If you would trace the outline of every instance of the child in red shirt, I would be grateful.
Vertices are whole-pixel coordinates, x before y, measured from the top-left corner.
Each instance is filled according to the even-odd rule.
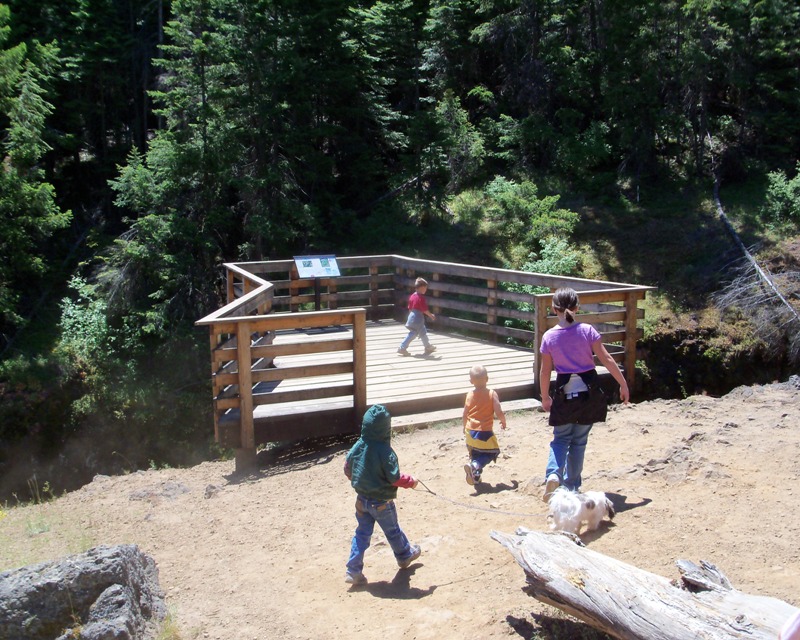
[[[397,354],[404,356],[410,355],[407,349],[411,342],[415,337],[419,336],[424,346],[424,355],[429,355],[435,351],[436,347],[429,342],[425,321],[426,316],[435,321],[435,315],[429,311],[425,297],[428,285],[427,281],[422,278],[417,278],[415,282],[415,293],[410,296],[408,302],[409,315],[405,326],[409,332],[398,349]]]

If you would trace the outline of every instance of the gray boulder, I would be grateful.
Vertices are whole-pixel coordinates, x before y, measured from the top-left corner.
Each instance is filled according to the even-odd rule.
[[[158,624],[166,615],[164,596],[158,582],[158,570],[154,560],[135,545],[99,546],[84,553],[53,561],[0,573],[0,640],[143,640],[153,637]]]

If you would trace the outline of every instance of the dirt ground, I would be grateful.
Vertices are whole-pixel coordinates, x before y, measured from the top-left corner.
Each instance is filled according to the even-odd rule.
[[[418,477],[430,489],[399,490],[398,507],[401,526],[423,554],[407,571],[399,570],[379,529],[366,556],[367,586],[352,589],[344,583],[344,567],[354,526],[354,494],[341,470],[349,442],[312,450],[293,448],[266,455],[258,473],[236,478],[232,461],[208,462],[189,469],[152,470],[119,477],[99,477],[83,488],[58,499],[21,507],[6,507],[0,521],[0,566],[2,570],[78,552],[98,544],[136,543],[157,561],[168,604],[182,638],[237,639],[293,638],[426,639],[564,638],[541,631],[561,613],[524,594],[525,575],[507,551],[488,536],[491,530],[512,532],[519,526],[546,531],[546,508],[540,499],[550,431],[544,413],[528,410],[509,414],[509,430],[499,433],[502,457],[484,471],[484,483],[473,488],[464,481],[466,454],[458,422],[397,434],[393,441],[403,471]],[[594,426],[587,451],[583,489],[606,491],[619,510],[614,520],[582,538],[589,548],[668,578],[677,578],[676,559],[714,562],[739,591],[775,597],[800,607],[798,476],[800,472],[800,380],[794,376],[788,383],[739,388],[722,398],[695,396],[682,401],[650,401],[612,408],[607,423]],[[582,637],[583,624],[576,625],[569,637]]]

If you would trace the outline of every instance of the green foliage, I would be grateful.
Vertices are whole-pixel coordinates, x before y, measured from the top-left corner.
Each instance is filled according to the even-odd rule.
[[[533,253],[529,254],[528,259],[520,268],[524,272],[569,276],[578,275],[577,271],[580,264],[580,253],[564,238],[551,236],[543,240],[541,252],[538,256]],[[552,290],[548,287],[540,287],[524,284],[508,283],[508,291],[530,295],[548,293]],[[515,304],[516,308],[530,313],[534,312],[533,302],[520,302]],[[534,329],[530,323],[507,320],[506,326],[521,327],[530,330]]]
[[[202,419],[210,410],[207,403],[198,404],[194,394],[204,390],[206,385],[191,385],[201,370],[198,360],[206,355],[200,351],[201,342],[161,336],[158,354],[148,351],[146,336],[154,328],[140,325],[147,322],[147,313],[121,319],[110,313],[101,287],[75,277],[71,284],[74,295],[62,301],[61,338],[56,352],[67,375],[79,381],[71,410],[71,419],[84,437],[105,434],[117,434],[108,441],[113,449],[122,451],[129,464],[142,465],[153,459],[179,464],[193,457],[193,451],[205,449],[207,437],[198,432]],[[149,372],[157,362],[167,368],[168,374],[154,378]],[[172,425],[170,429],[163,429],[164,423]]]
[[[594,121],[584,129],[576,128],[571,135],[561,135],[558,139],[555,163],[562,175],[572,176],[577,179],[588,179],[592,173],[605,166],[613,157],[612,153],[613,149],[610,140],[610,127],[607,123]]]
[[[486,201],[485,215],[501,229],[504,236],[512,243],[522,243],[533,250],[542,248],[544,239],[551,237],[567,237],[572,233],[579,218],[577,213],[566,209],[556,208],[560,196],[546,196],[539,199],[537,187],[529,180],[518,183],[498,175],[484,190]]]
[[[446,137],[446,148],[447,164],[449,171],[449,188],[455,191],[466,182],[472,179],[482,165],[485,153],[482,137],[469,120],[467,112],[461,106],[459,99],[451,91],[447,91],[441,101],[437,104],[436,113]]]
[[[56,352],[67,374],[90,380],[101,379],[126,360],[119,360],[126,342],[118,331],[114,331],[108,322],[106,301],[98,297],[98,286],[89,284],[83,278],[75,277],[69,283],[75,295],[63,299],[61,305],[60,338]]]
[[[113,323],[100,288],[76,277],[71,283],[72,295],[62,301],[61,338],[52,357],[33,360],[21,357],[0,362],[0,387],[4,400],[0,407],[0,496],[21,491],[32,474],[58,481],[60,489],[79,486],[94,474],[146,468],[151,460],[177,467],[210,457],[210,391],[205,373],[207,366],[207,341],[196,335],[190,340],[174,337],[161,343],[157,352],[144,349],[136,327]],[[25,465],[14,464],[24,457]]]
[[[543,241],[541,251],[538,258],[531,254],[531,260],[522,265],[522,270],[534,273],[539,273],[555,275],[577,276],[580,263],[580,254],[578,250],[570,245],[565,238],[551,236]]]
[[[136,149],[131,149],[127,157],[127,165],[116,167],[119,173],[118,177],[110,180],[110,185],[117,194],[116,205],[125,209],[146,213],[152,213],[158,210],[157,205],[167,194],[164,189],[169,185],[158,182],[156,177],[161,167],[166,172],[169,168],[170,158],[163,158],[154,150],[161,147],[159,139],[153,146],[153,151],[150,156],[155,166],[152,172],[145,165],[145,160],[142,154]]]
[[[4,384],[4,389],[28,387],[34,389],[41,389],[47,380],[52,377],[51,362],[44,356],[40,355],[33,358],[28,358],[20,355],[0,361],[0,383]]]
[[[29,357],[19,355],[0,361],[0,391],[3,401],[0,405],[0,496],[7,497],[13,492],[26,493],[30,487],[29,482],[38,469],[37,461],[56,456],[71,432],[69,387],[60,376],[58,364],[53,357],[45,356]],[[66,470],[58,474],[60,486],[69,479],[70,471]],[[55,479],[55,474],[41,476]],[[17,464],[22,460],[26,463],[21,467]]]
[[[519,268],[531,254],[537,254],[544,249],[546,243],[559,238],[565,239],[570,238],[580,218],[576,212],[557,207],[559,196],[538,197],[537,186],[529,181],[516,182],[498,175],[480,191],[472,190],[463,191],[451,200],[450,207],[459,223],[466,226],[473,235],[483,236],[494,246],[496,251],[511,268]]]
[[[795,176],[790,180],[782,170],[769,173],[765,202],[762,212],[763,216],[777,226],[795,230],[800,228],[800,162],[798,162],[795,171]]]
[[[45,99],[47,88],[58,53],[55,47],[35,44],[28,46],[21,44],[0,50],[0,121],[2,128],[3,169],[0,173],[0,332],[6,333],[23,325],[26,308],[25,299],[47,270],[47,260],[42,244],[58,230],[68,225],[71,214],[60,209],[56,201],[54,187],[46,180],[39,161],[49,148],[43,137],[46,121],[54,107]],[[8,6],[0,5],[0,46],[5,46],[9,33],[8,23],[10,16]]]

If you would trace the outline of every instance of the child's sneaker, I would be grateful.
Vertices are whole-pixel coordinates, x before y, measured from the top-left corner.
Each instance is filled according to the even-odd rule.
[[[410,355],[407,349],[402,348],[398,348],[397,353],[397,354],[402,356],[406,356]]]
[[[411,545],[411,555],[407,558],[403,560],[398,560],[398,565],[401,569],[405,569],[409,567],[421,554],[421,549],[419,545]]]
[[[362,573],[353,573],[347,572],[345,576],[345,583],[350,584],[356,586],[362,585],[367,583],[367,577]]]
[[[560,486],[560,482],[557,474],[551,474],[546,478],[545,490],[543,496],[543,501],[547,503],[554,492]]]
[[[437,350],[436,346],[432,345],[430,345],[426,347],[425,346],[424,355],[429,355],[431,354]]]
[[[470,464],[465,464],[463,468],[465,472],[465,479],[468,485],[475,485],[472,468]]]
[[[481,480],[482,469],[476,461],[472,461],[471,464],[472,474],[473,480],[475,484],[479,483]]]

